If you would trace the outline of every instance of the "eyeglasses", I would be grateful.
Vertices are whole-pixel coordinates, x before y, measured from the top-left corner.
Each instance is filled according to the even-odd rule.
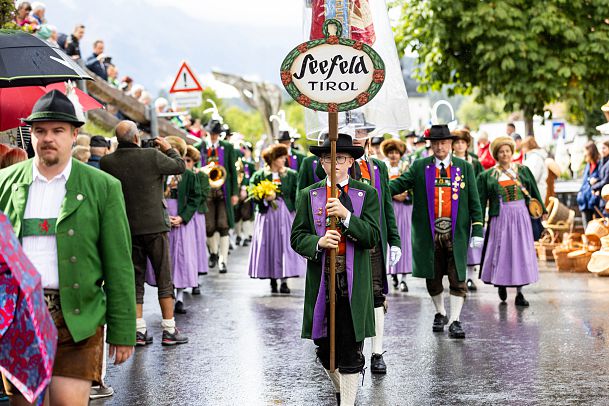
[[[337,156],[336,157],[336,163],[339,164],[344,164],[347,160],[350,157],[344,156],[339,156],[341,155]],[[324,156],[320,158],[320,159],[322,163],[331,163],[331,156]]]

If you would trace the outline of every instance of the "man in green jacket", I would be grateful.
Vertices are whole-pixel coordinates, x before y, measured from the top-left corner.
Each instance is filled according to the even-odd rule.
[[[40,98],[25,122],[32,126],[32,142],[35,153],[34,158],[0,171],[0,209],[8,215],[28,257],[40,273],[47,303],[58,330],[58,348],[53,370],[53,377],[47,394],[51,404],[87,405],[92,382],[100,382],[103,357],[103,325],[107,324],[107,341],[110,346],[110,357],[115,356],[115,364],[122,364],[132,355],[135,342],[135,292],[129,227],[120,183],[109,175],[71,158],[71,147],[83,123],[76,116],[74,107],[68,98],[59,91],[51,91]]]
[[[207,200],[208,210],[205,215],[206,219],[206,225],[207,243],[210,255],[209,260],[209,267],[214,268],[218,263],[219,273],[226,273],[229,248],[230,244],[229,237],[229,230],[234,228],[234,212],[233,207],[237,205],[239,188],[237,183],[236,162],[236,155],[232,144],[220,139],[220,135],[224,130],[220,119],[212,119],[206,127],[209,135],[195,146],[201,151],[201,167],[215,162],[226,169],[226,177],[222,186],[214,189],[212,181],[212,188]]]
[[[278,136],[274,138],[277,143],[285,145],[288,149],[288,157],[286,160],[286,167],[298,172],[300,169],[302,162],[305,158],[305,155],[292,147],[293,140],[292,136],[288,130],[280,130]]]
[[[358,375],[363,369],[365,361],[362,351],[365,338],[375,335],[370,249],[375,246],[380,238],[379,215],[380,211],[375,189],[349,177],[348,172],[355,159],[364,154],[363,148],[354,146],[349,135],[339,134],[336,151],[337,186],[340,194],[338,198],[330,198],[329,177],[300,191],[297,199],[296,214],[292,229],[291,244],[293,249],[308,260],[302,333],[302,338],[313,339],[317,347],[317,355],[334,385],[339,405],[354,405],[359,379]],[[337,249],[336,272],[336,371],[330,372],[328,315],[329,303],[329,253],[330,249]],[[327,140],[323,145],[310,147],[311,152],[319,157],[326,173],[331,171],[330,144]],[[337,230],[326,229],[330,216],[338,216],[340,223]]]
[[[355,161],[354,165],[351,169],[351,176],[355,179],[367,183],[376,189],[380,208],[380,217],[381,237],[371,252],[373,279],[376,333],[372,340],[371,374],[386,374],[387,367],[383,358],[383,352],[384,320],[387,307],[386,302],[386,296],[388,292],[387,269],[397,263],[401,256],[401,241],[396,223],[392,202],[392,196],[389,189],[389,179],[387,167],[384,162],[372,157],[368,154],[371,142],[369,133],[375,128],[373,124],[367,122],[363,113],[355,111],[351,113],[351,126],[355,126],[355,136],[353,140],[353,145],[362,147],[366,153]]]
[[[464,338],[465,334],[460,323],[460,314],[466,295],[466,270],[468,241],[473,248],[482,248],[482,212],[472,165],[451,155],[453,137],[446,125],[433,125],[427,138],[431,142],[432,156],[414,161],[407,172],[390,182],[391,195],[396,195],[411,189],[414,197],[412,223],[413,277],[426,278],[427,289],[434,303],[436,311],[432,328],[434,332],[443,332],[445,325],[450,323],[449,334],[451,338]],[[448,276],[450,287],[450,297],[451,313],[449,320],[444,305],[442,280],[444,275]],[[473,237],[470,243],[470,229]]]

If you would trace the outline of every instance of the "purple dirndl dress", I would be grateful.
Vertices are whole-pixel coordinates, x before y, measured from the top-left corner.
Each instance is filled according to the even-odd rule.
[[[481,278],[485,283],[497,286],[518,287],[537,282],[539,277],[537,260],[534,243],[530,216],[524,200],[522,199],[504,203],[500,199],[500,212],[498,216],[491,218],[481,269]]]
[[[198,286],[198,262],[197,250],[199,249],[196,238],[195,222],[191,219],[188,223],[182,224],[178,227],[172,227],[169,235],[170,245],[170,255],[172,267],[172,277],[175,288],[190,288]],[[177,199],[167,199],[167,209],[170,216],[176,216],[178,211],[178,203]],[[146,274],[146,282],[152,286],[156,286],[156,282],[154,272],[149,262]]]
[[[388,274],[392,275],[403,274],[412,274],[412,249],[411,230],[413,206],[412,204],[406,204],[405,203],[393,200],[392,203],[394,210],[396,222],[401,241],[402,256],[396,265],[389,267]]]
[[[249,259],[249,269],[248,273],[251,278],[264,279],[275,279],[297,277],[304,275],[306,268],[306,261],[291,248],[290,239],[292,225],[296,213],[290,213],[282,198],[275,199],[278,207],[274,210],[271,206],[266,213],[257,212],[255,216],[254,228]]]
[[[208,251],[206,243],[207,238],[206,231],[205,214],[197,212],[193,216],[191,222],[194,223],[196,246],[197,266],[198,274],[208,274]]]

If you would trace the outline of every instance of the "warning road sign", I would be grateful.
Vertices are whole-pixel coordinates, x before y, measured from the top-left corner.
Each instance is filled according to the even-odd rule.
[[[171,93],[192,92],[201,92],[203,89],[198,80],[194,72],[186,62],[184,61],[181,66],[171,88],[169,92]]]

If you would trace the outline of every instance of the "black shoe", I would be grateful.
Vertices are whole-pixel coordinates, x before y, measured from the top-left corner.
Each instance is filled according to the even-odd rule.
[[[246,239],[247,240],[243,240],[242,247],[248,247],[250,243],[250,241]]]
[[[138,331],[136,333],[136,346],[145,346],[153,343],[153,337],[151,336],[147,336],[147,332],[143,333],[142,333]]]
[[[213,253],[209,255],[209,257],[208,264],[209,268],[215,268],[218,262],[218,255]]]
[[[393,282],[393,286],[396,290],[398,287],[399,283],[397,275],[392,275]]]
[[[371,357],[371,362],[370,360],[371,368],[371,373],[374,374],[386,374],[387,370],[386,364],[385,363],[383,359],[383,355],[381,354],[375,354],[373,353]]]
[[[270,282],[271,289],[271,293],[278,293],[277,284],[277,280],[275,279],[271,279]]]
[[[459,339],[464,339],[465,337],[465,333],[461,326],[461,325],[460,321],[453,321],[449,327],[449,336],[450,338]]]
[[[232,242],[229,242],[229,251],[235,250],[234,249],[234,247]]]
[[[241,245],[242,239],[240,236],[237,236],[235,242],[237,246]]]
[[[498,293],[499,297],[502,302],[505,302],[507,298],[507,292],[506,287],[501,286],[499,287],[498,288]]]
[[[165,330],[163,331],[162,340],[162,345],[165,346],[171,346],[188,343],[188,338],[182,335],[177,328],[175,328],[175,332],[172,334]]]
[[[436,313],[434,317],[433,327],[432,328],[433,332],[442,332],[444,331],[444,327],[448,322],[448,317],[440,313]]]
[[[472,279],[468,279],[467,282],[467,287],[468,291],[477,291],[477,286],[475,284]]]
[[[529,305],[529,303],[525,298],[521,292],[518,292],[515,299],[515,305],[517,306],[528,307]]]
[[[400,291],[403,292],[408,292],[409,290],[407,285],[405,281],[401,281],[400,284]]]
[[[286,282],[281,283],[281,284],[279,292],[283,294],[287,294],[291,293],[291,291],[288,286]]]
[[[190,294],[195,295],[201,295],[200,287],[198,286],[193,288],[192,289],[192,293]]]
[[[185,314],[187,313],[186,309],[185,309],[182,301],[176,301],[174,308],[174,313],[179,314]]]
[[[337,405],[340,406],[341,403],[340,392],[336,392],[336,395]]]
[[[219,264],[219,272],[220,274],[224,274],[227,273],[227,267],[225,263],[223,262]]]

